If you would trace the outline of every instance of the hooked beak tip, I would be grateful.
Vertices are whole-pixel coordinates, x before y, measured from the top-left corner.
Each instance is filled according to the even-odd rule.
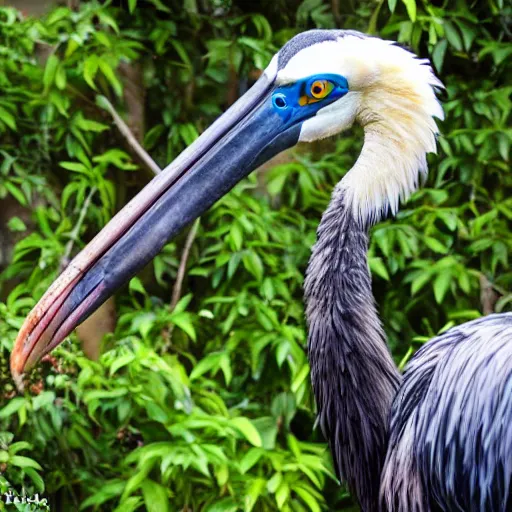
[[[24,388],[23,379],[25,373],[35,365],[34,357],[37,353],[37,344],[33,342],[38,336],[38,329],[42,328],[41,315],[41,308],[37,307],[29,313],[20,330],[14,343],[10,358],[10,369],[12,377],[17,387],[18,391],[22,392]]]
[[[13,380],[19,392],[23,392],[24,388],[23,378],[25,373],[32,365],[30,362],[30,358],[33,348],[30,343],[30,333],[32,330],[34,323],[36,323],[33,312],[32,312],[25,321],[15,341],[10,358],[10,369]]]
[[[24,392],[25,385],[23,379],[24,375],[23,373],[19,373],[15,372],[17,371],[11,370],[13,380],[17,389],[20,394]]]
[[[18,391],[18,392],[22,393],[24,390],[24,381],[23,383],[24,371],[25,359],[16,346],[10,357],[10,368],[12,377]]]

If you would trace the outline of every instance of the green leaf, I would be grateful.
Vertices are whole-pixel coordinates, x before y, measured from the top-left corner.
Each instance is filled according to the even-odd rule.
[[[198,312],[198,316],[201,317],[209,319],[214,319],[215,317],[213,313],[209,310],[205,309],[203,309]]]
[[[48,58],[46,64],[43,78],[43,82],[45,91],[47,91],[54,82],[58,67],[60,62],[58,57],[54,54],[51,54]]]
[[[148,512],[169,512],[169,501],[166,488],[150,479],[143,480],[141,487],[143,492],[144,502]]]
[[[213,369],[219,368],[221,359],[223,354],[222,352],[215,352],[208,355],[195,365],[190,375],[190,380],[194,380],[205,373]]]
[[[142,282],[139,277],[136,276],[131,279],[129,283],[129,289],[132,293],[136,292],[140,293],[144,295],[147,295],[147,293]]]
[[[444,60],[447,48],[448,42],[446,39],[441,39],[436,45],[432,53],[432,60],[435,67],[438,72],[442,71]]]
[[[6,109],[0,106],[0,122],[1,122],[8,126],[11,130],[16,131],[17,131],[17,127],[15,117]]]
[[[290,490],[289,486],[284,480],[276,491],[275,496],[278,507],[281,510],[286,502],[288,501],[290,494]]]
[[[155,457],[147,460],[138,467],[134,474],[130,477],[126,484],[125,488],[121,497],[121,503],[126,500],[127,500],[129,496],[141,487],[144,481],[153,467],[155,463]]]
[[[27,230],[27,228],[23,220],[18,217],[11,217],[8,222],[7,225],[10,231],[15,232],[22,232]]]
[[[437,211],[437,216],[443,221],[446,226],[450,231],[454,231],[457,227],[457,218],[456,214],[450,211],[442,210]]]
[[[510,139],[504,134],[498,138],[498,145],[499,153],[503,160],[507,162],[509,161]]]
[[[99,66],[99,61],[97,55],[91,55],[84,61],[83,68],[83,77],[86,82],[92,89],[97,90],[96,86],[94,82],[94,79],[97,73]]]
[[[93,157],[93,161],[97,163],[101,163],[110,164],[120,169],[129,171],[137,169],[138,167],[132,163],[131,158],[127,153],[119,149],[111,149],[104,152],[103,154]],[[98,100],[103,97],[98,96]]]
[[[11,399],[5,407],[0,410],[0,418],[6,418],[17,412],[20,408],[24,406],[26,403],[25,399],[21,397],[16,397]]]
[[[229,469],[227,465],[228,464],[222,464],[217,467],[215,472],[218,486],[221,487],[225,486],[226,484],[229,480]]]
[[[142,505],[142,499],[137,496],[132,496],[123,501],[119,505],[119,506],[114,509],[113,512],[134,512],[138,509],[140,509],[140,505]]]
[[[163,4],[161,0],[148,0],[159,10],[165,12],[171,12],[169,8],[165,5]]]
[[[126,484],[125,480],[115,479],[102,483],[102,484],[98,491],[93,494],[87,498],[82,502],[80,506],[80,510],[88,508],[95,505],[100,505],[110,500],[115,497],[119,497],[123,490]]]
[[[22,206],[27,206],[27,201],[24,194],[23,193],[19,188],[12,183],[7,181],[3,184],[7,190]]]
[[[240,471],[243,475],[252,468],[260,459],[264,453],[263,449],[257,448],[251,448],[245,455],[240,462]]]
[[[413,23],[416,19],[416,12],[417,8],[416,7],[416,0],[402,0],[406,7],[407,12],[410,19]]]
[[[309,365],[305,364],[297,374],[294,379],[291,386],[291,390],[295,393],[297,392],[299,388],[303,383],[308,376],[310,372],[310,370]]]
[[[129,12],[132,14],[135,10],[137,4],[137,0],[128,0]]]
[[[288,434],[287,438],[287,442],[288,446],[293,454],[297,459],[301,459],[301,453],[299,445],[297,439],[292,434]]]
[[[174,39],[173,38],[170,42],[178,54],[183,63],[190,67],[192,66],[190,59],[184,47],[178,40]]]
[[[10,432],[8,432],[2,431],[4,432],[0,432],[0,444],[4,445],[8,445],[9,444],[13,441],[14,437],[14,434]]]
[[[442,254],[446,254],[447,252],[447,248],[440,242],[436,239],[432,237],[425,236],[424,239],[426,245],[432,250],[438,253]]]
[[[121,368],[128,365],[136,359],[136,358],[135,354],[130,352],[122,355],[116,358],[112,364],[110,368],[109,375],[111,376],[114,374]]]
[[[218,500],[214,500],[216,501],[206,508],[205,512],[238,512],[239,508],[234,498],[229,497]]]
[[[424,271],[420,273],[414,279],[411,284],[411,292],[413,295],[420,291],[431,279],[432,277],[432,273],[428,271]]]
[[[308,490],[298,486],[294,486],[293,490],[306,504],[312,512],[321,512],[321,507],[317,501]]]
[[[241,250],[241,249],[243,245],[243,232],[241,226],[237,223],[233,223],[233,224],[230,231],[230,235],[232,242],[232,246],[233,250],[237,251]]]
[[[145,338],[146,338],[155,324],[156,317],[155,313],[149,311],[138,314],[133,320],[132,323],[132,329],[138,331]]]
[[[244,512],[251,512],[265,488],[266,484],[266,480],[263,478],[255,478],[251,483],[249,487],[246,492],[245,501],[245,507]]]
[[[114,32],[119,33],[119,29],[116,21],[115,20],[109,13],[106,9],[98,9],[96,12],[100,22],[113,29]]]
[[[109,37],[106,33],[97,31],[94,34],[95,39],[103,46],[107,48],[111,48],[112,44]]]
[[[71,37],[68,41],[68,42],[65,54],[65,59],[69,59],[81,45],[81,41],[77,41],[77,38],[75,38]]]
[[[25,450],[31,450],[33,446],[29,443],[25,441],[20,441],[18,442],[12,443],[9,447],[9,452],[12,456],[13,455],[20,451]]]
[[[27,457],[15,455],[9,458],[9,464],[15,466],[23,468],[33,468],[40,471],[43,470],[39,463],[32,459]]]
[[[449,21],[445,21],[443,27],[444,25],[445,34],[446,38],[452,47],[453,47],[458,51],[463,51],[463,44],[459,32],[457,28],[453,23]]]
[[[262,447],[262,441],[259,432],[249,419],[244,417],[237,417],[230,420],[230,425],[235,428],[242,433],[245,438],[252,444],[257,447]]]
[[[147,131],[144,137],[144,147],[148,150],[152,149],[157,143],[162,135],[165,131],[165,126],[162,124],[157,124]]]
[[[253,251],[247,251],[242,257],[242,261],[246,270],[250,272],[258,281],[261,281],[263,274],[263,265],[261,260],[259,256]]]
[[[106,78],[114,90],[114,91],[118,97],[122,97],[123,89],[121,83],[116,76],[109,63],[102,59],[99,59],[98,62],[99,67],[103,74]]]
[[[61,62],[58,66],[55,76],[55,85],[56,85],[58,89],[63,90],[65,89],[67,80],[66,71],[63,63]]]
[[[281,484],[283,480],[283,474],[280,472],[276,472],[270,479],[267,484],[267,488],[270,493],[275,493]]]
[[[184,0],[183,6],[184,10],[185,10],[191,13],[196,14],[198,13],[197,0]]]
[[[173,323],[187,334],[193,341],[197,340],[196,332],[194,326],[192,322],[192,317],[190,313],[184,312],[178,312],[171,315],[170,319]]]
[[[435,280],[433,286],[435,299],[438,304],[441,304],[450,285],[452,277],[451,271],[445,270],[438,275]]]
[[[25,474],[30,478],[39,492],[44,492],[45,488],[44,480],[43,479],[36,471],[36,470],[30,467],[25,467],[24,470]]]
[[[185,312],[193,297],[193,293],[189,293],[181,298],[175,306],[173,310],[173,313],[178,313]]]
[[[259,433],[262,440],[262,447],[266,450],[273,450],[276,445],[276,439],[278,431],[278,428],[276,420],[273,416],[268,416],[254,419],[253,423],[258,430]]]
[[[397,0],[388,0],[388,7],[391,13],[394,13],[396,6]]]
[[[83,118],[84,117],[80,117],[76,119],[76,124],[81,130],[94,132],[99,133],[109,129],[109,126],[99,122]]]
[[[55,392],[51,391],[44,391],[38,395],[33,398],[32,403],[32,408],[36,411],[46,408],[52,405],[56,397]]]
[[[225,381],[227,386],[228,384],[228,387],[230,383],[232,378],[232,371],[230,358],[228,353],[225,352],[222,356],[219,363],[221,369],[224,375]]]
[[[369,265],[371,272],[388,281],[390,278],[386,267],[383,262],[381,258],[377,257],[370,257],[369,260]]]
[[[90,172],[89,170],[84,164],[76,162],[60,162],[59,165],[63,168],[71,171],[80,173],[85,174],[89,174]]]
[[[464,21],[460,19],[456,19],[455,21],[459,28],[462,34],[464,45],[466,52],[469,52],[475,39],[477,35],[477,30],[470,25]]]

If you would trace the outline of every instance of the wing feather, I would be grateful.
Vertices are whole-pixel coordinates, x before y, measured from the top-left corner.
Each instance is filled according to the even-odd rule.
[[[381,483],[381,508],[395,512],[424,512],[430,510],[504,512],[512,510],[512,313],[488,316],[456,327],[431,340],[418,352],[405,369],[403,382],[393,404],[390,422],[390,441]]]

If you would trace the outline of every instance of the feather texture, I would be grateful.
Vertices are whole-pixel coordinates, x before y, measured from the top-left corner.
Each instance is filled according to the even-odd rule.
[[[371,291],[371,281],[367,261],[368,236],[346,207],[342,187],[336,187],[331,202],[321,221],[307,271],[305,285],[306,314],[308,323],[308,351],[311,369],[311,376],[318,409],[318,422],[329,443],[338,477],[345,481],[358,499],[363,511],[373,511],[377,508],[380,478],[387,446],[387,426],[390,407],[399,385],[400,377],[388,350]]]
[[[424,512],[434,506],[447,511],[484,512],[505,512],[512,509],[512,313],[488,316],[456,327],[431,340],[418,352],[405,369],[403,383],[393,403],[390,427],[391,437],[382,480],[382,499],[386,509],[398,512]]]

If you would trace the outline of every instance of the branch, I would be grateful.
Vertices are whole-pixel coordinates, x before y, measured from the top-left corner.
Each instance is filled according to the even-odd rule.
[[[480,298],[483,314],[487,315],[491,314],[495,312],[495,306],[499,296],[494,289],[493,285],[482,272],[479,279],[480,283]]]
[[[180,299],[183,282],[190,251],[194,240],[197,234],[199,223],[199,218],[194,223],[189,232],[186,239],[181,258],[175,283],[173,289],[172,297],[169,308],[173,311]]]
[[[97,96],[97,104],[108,111],[111,115],[117,127],[129,145],[145,165],[146,165],[148,169],[156,175],[160,173],[161,169],[140,144],[135,137],[127,125],[115,109],[111,102],[105,96]]]
[[[192,245],[196,236],[200,221],[199,217],[192,226],[187,236],[181,257],[179,266],[175,282],[173,289],[171,301],[168,308],[172,311],[174,310],[181,297],[182,288],[189,256]],[[165,340],[165,342],[162,348],[162,352],[167,352],[172,343],[172,334],[175,326],[174,324],[170,324],[167,329],[163,330],[162,335]]]
[[[92,187],[83,204],[79,214],[78,220],[70,234],[70,238],[66,246],[64,254],[61,259],[60,264],[60,273],[69,265],[74,244],[75,244],[78,239],[82,225],[84,221],[86,214],[91,202],[92,198],[97,191],[97,187]]]
[[[340,11],[339,0],[331,0],[331,8],[336,24],[336,28],[341,28],[342,26],[342,21]]]

